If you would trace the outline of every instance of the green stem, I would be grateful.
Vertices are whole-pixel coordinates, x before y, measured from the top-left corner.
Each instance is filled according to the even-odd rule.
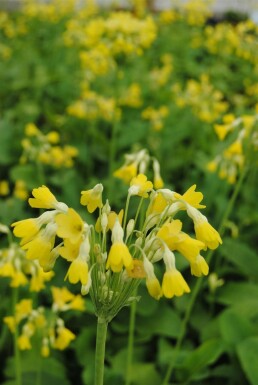
[[[203,277],[198,279],[196,283],[192,292],[191,297],[182,322],[180,331],[177,340],[175,347],[174,353],[174,357],[167,369],[162,385],[168,385],[168,382],[173,372],[177,357],[186,333],[186,329],[192,310],[201,287],[203,281]],[[222,236],[225,228],[225,224],[228,219],[230,215],[241,187],[244,179],[247,173],[247,168],[244,168],[239,178],[231,197],[223,216],[219,227],[218,231]],[[209,252],[206,259],[208,264],[210,263],[215,250],[209,250]]]
[[[135,329],[136,311],[137,304],[136,300],[131,304],[130,313],[129,333],[128,342],[127,362],[126,375],[126,380],[125,385],[130,385],[131,381],[131,376],[132,366],[133,356],[134,336]],[[135,293],[135,297],[137,295],[136,291]]]
[[[107,328],[107,324],[106,320],[100,317],[98,317],[97,330],[96,342],[95,363],[95,380],[94,384],[97,385],[103,385],[104,377],[104,371],[105,349],[106,340]]]
[[[16,380],[16,384],[18,385],[22,385],[21,363],[20,353],[18,345],[18,328],[16,324],[14,334],[14,342],[15,362],[15,366]],[[15,314],[15,309],[18,299],[18,289],[16,288],[17,289],[13,289],[13,314]]]
[[[108,194],[107,194],[109,197],[112,196],[113,176],[114,167],[114,163],[116,151],[116,142],[117,126],[117,122],[115,121],[113,121],[111,135],[110,143],[109,158],[109,170],[108,189]]]
[[[127,197],[126,203],[124,216],[123,223],[123,229],[125,232],[127,218],[129,205],[131,196],[132,195],[128,194]]]

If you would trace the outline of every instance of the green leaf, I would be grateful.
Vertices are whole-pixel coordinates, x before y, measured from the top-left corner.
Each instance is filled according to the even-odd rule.
[[[137,330],[140,336],[156,335],[155,334],[162,336],[171,337],[177,337],[181,325],[181,321],[179,317],[175,311],[166,305],[159,307],[159,312],[152,316],[147,319],[146,317],[137,317]]]
[[[206,341],[186,358],[182,365],[188,374],[188,379],[199,373],[209,365],[215,362],[218,358],[224,351],[224,345],[220,339],[211,339],[213,340]]]
[[[133,365],[133,369],[131,373],[131,379],[134,384],[141,385],[154,385],[161,384],[161,380],[162,380],[156,369],[154,364],[150,363],[138,363],[140,364],[135,364]]]
[[[249,321],[240,314],[235,311],[230,310],[226,310],[221,314],[219,321],[220,329],[223,340],[230,345],[235,345],[247,337],[253,334],[253,329]]]
[[[240,343],[237,347],[237,352],[240,362],[245,373],[248,379],[252,385],[257,385],[258,383],[258,353],[257,355],[258,349],[258,337],[256,336],[248,338]]]
[[[35,385],[37,379],[40,374],[42,384],[55,385],[60,382],[62,382],[62,385],[70,385],[66,378],[66,374],[65,367],[59,361],[52,357],[47,358],[37,357],[33,351],[25,351],[27,352],[22,352],[21,357],[22,383],[28,385]],[[10,385],[12,384],[15,373],[15,362],[14,358],[9,358],[5,370],[5,376],[9,378]],[[39,373],[39,367],[41,368]]]
[[[19,180],[23,180],[26,184],[28,188],[28,189],[32,189],[42,184],[40,180],[39,174],[37,169],[35,165],[31,165],[27,164],[29,165],[18,165],[12,168],[10,172],[10,176],[13,181]]]
[[[258,285],[256,284],[244,282],[240,282],[236,283],[232,282],[230,282],[218,290],[217,298],[220,303],[227,305],[237,305],[240,303],[244,303],[249,300],[251,299],[258,298]]]
[[[240,271],[248,277],[258,278],[258,262],[257,253],[253,250],[247,245],[235,239],[226,238],[223,241],[220,251],[225,258],[236,266],[239,267]]]

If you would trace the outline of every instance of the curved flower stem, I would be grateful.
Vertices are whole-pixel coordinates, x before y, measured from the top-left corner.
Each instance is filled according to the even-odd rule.
[[[97,328],[96,344],[95,361],[95,380],[94,384],[97,385],[103,385],[104,377],[104,370],[105,350],[107,329],[108,324],[106,320],[100,317],[98,317]]]
[[[167,369],[162,385],[168,385],[171,376],[176,362],[177,357],[186,333],[186,328],[196,299],[198,295],[203,281],[203,277],[198,279],[192,291],[191,297],[182,322],[180,331],[177,340],[175,347],[174,353],[174,357]],[[247,168],[244,168],[241,173],[239,178],[223,216],[221,222],[219,226],[218,231],[223,236],[226,221],[227,221],[231,213],[243,182],[248,170]],[[210,263],[215,250],[209,250],[209,252],[206,259],[208,264]]]
[[[22,379],[21,364],[20,353],[18,345],[18,329],[16,324],[14,334],[14,344],[15,362],[15,366],[16,380],[16,384],[18,385],[22,385]],[[13,290],[13,314],[15,314],[15,307],[17,303],[18,297],[18,289],[16,288],[14,289]]]
[[[135,300],[131,305],[130,310],[130,314],[129,333],[128,341],[127,358],[126,377],[125,385],[130,385],[131,381],[131,376],[132,362],[133,356],[134,336],[135,327],[136,311],[137,303]],[[136,296],[137,294],[137,290],[136,290],[134,295]]]

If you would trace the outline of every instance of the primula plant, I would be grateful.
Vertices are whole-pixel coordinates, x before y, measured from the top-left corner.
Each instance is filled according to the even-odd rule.
[[[103,385],[105,345],[107,325],[123,307],[139,299],[136,294],[136,290],[141,281],[145,280],[148,293],[157,300],[163,296],[169,299],[190,292],[190,288],[182,275],[176,266],[176,252],[180,253],[190,264],[191,274],[198,277],[208,274],[209,267],[201,254],[208,248],[214,250],[222,243],[220,235],[209,223],[207,218],[201,213],[203,194],[196,191],[196,185],[191,186],[183,195],[168,189],[153,190],[153,185],[144,174],[139,174],[131,179],[125,206],[118,214],[111,210],[108,200],[103,204],[103,185],[99,184],[89,190],[81,192],[81,205],[86,206],[89,213],[99,212],[98,218],[94,217],[91,224],[84,221],[78,213],[63,202],[59,202],[46,186],[42,186],[32,191],[33,198],[29,199],[30,207],[48,210],[36,218],[30,218],[13,223],[14,234],[21,238],[21,246],[29,260],[38,260],[45,272],[51,271],[60,256],[70,263],[65,278],[73,284],[80,283],[82,295],[90,294],[98,321],[97,332],[95,364],[95,385]],[[183,232],[183,221],[176,217],[180,211],[193,221],[195,237]],[[138,207],[134,216],[130,218],[130,203],[132,199],[139,199]],[[163,276],[160,281],[155,273],[157,263],[163,266]]]

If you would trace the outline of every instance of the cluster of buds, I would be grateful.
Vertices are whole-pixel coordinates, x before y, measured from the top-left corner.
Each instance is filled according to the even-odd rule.
[[[23,148],[23,153],[19,161],[23,164],[30,161],[34,161],[53,166],[57,168],[62,167],[66,167],[68,168],[73,166],[73,159],[78,155],[78,151],[75,147],[71,146],[60,146],[60,137],[58,131],[52,131],[45,135],[41,132],[35,124],[30,123],[25,126],[25,132],[26,138],[23,139],[21,143]]]
[[[163,187],[164,183],[161,177],[160,172],[160,165],[158,161],[155,157],[150,156],[146,149],[139,150],[141,151],[128,154],[125,154],[125,161],[123,165],[118,169],[114,172],[114,176],[118,178],[123,180],[126,184],[130,184],[131,180],[139,174],[145,174],[150,163],[152,163],[153,173],[153,183],[155,188],[158,189]]]
[[[104,205],[102,200],[103,186],[98,184],[90,190],[82,191],[81,196],[81,204],[87,207],[89,213],[100,212],[95,225],[86,223],[74,209],[70,208],[63,202],[59,202],[45,185],[32,191],[34,198],[29,198],[29,204],[35,208],[48,209],[41,216],[24,220],[14,223],[14,234],[22,238],[21,242],[28,259],[37,259],[45,271],[51,270],[59,256],[70,262],[66,277],[72,284],[80,283],[82,295],[90,292],[97,316],[110,321],[122,307],[134,300],[135,290],[141,281],[145,278],[148,291],[151,296],[157,299],[162,297],[173,298],[191,290],[182,275],[176,268],[176,256],[174,252],[178,252],[186,258],[190,264],[192,275],[199,276],[208,274],[208,266],[200,251],[217,248],[222,241],[219,234],[209,223],[207,219],[199,210],[206,207],[200,204],[203,198],[202,192],[195,192],[196,185],[192,186],[182,195],[168,189],[162,189],[154,190],[152,182],[143,174],[139,174],[131,180],[124,210],[117,214],[112,210],[107,200]],[[175,218],[176,214],[181,211],[185,212],[194,223],[195,239],[182,231],[183,222]],[[163,261],[165,269],[161,285],[155,274],[154,264]],[[138,208],[134,217],[129,219],[131,199],[139,199]],[[107,235],[111,230],[111,237]],[[148,207],[145,205],[149,199]]]
[[[79,295],[74,295],[66,288],[51,287],[53,302],[51,310],[43,307],[38,307],[37,309],[33,309],[32,299],[24,299],[15,305],[15,314],[12,316],[6,316],[4,320],[11,332],[14,334],[17,328],[18,332],[18,338],[17,342],[20,350],[29,350],[33,348],[33,337],[41,340],[41,355],[44,357],[48,357],[50,353],[50,348],[62,350],[69,346],[70,342],[75,339],[75,334],[67,328],[66,328],[63,320],[60,316],[60,312],[65,312],[69,310],[75,310],[84,311],[85,307],[83,298]]]
[[[25,252],[20,246],[11,241],[9,247],[0,250],[0,276],[5,277],[11,279],[10,286],[14,288],[22,286],[29,284],[30,291],[37,292],[45,288],[45,283],[53,277],[54,271],[44,272],[42,268],[37,260],[28,260],[25,256]],[[8,234],[9,230],[7,226],[1,225],[0,228],[0,232]]]
[[[213,172],[217,171],[220,178],[225,179],[231,184],[235,183],[240,170],[249,163],[252,163],[255,152],[257,153],[258,147],[258,115],[245,115],[237,118],[232,114],[228,114],[223,117],[223,124],[215,124],[214,129],[220,141],[226,141],[226,148],[211,161],[208,163],[207,167],[209,171]]]

